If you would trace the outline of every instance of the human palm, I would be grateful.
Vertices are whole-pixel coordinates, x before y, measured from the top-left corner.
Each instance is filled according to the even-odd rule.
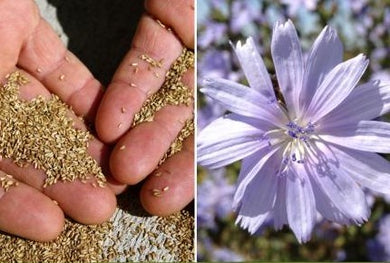
[[[186,120],[193,116],[193,105],[185,106],[166,106],[156,113],[153,121],[140,124],[133,128],[131,126],[134,115],[138,112],[149,95],[158,91],[164,81],[164,77],[171,65],[181,53],[184,46],[190,49],[194,47],[194,0],[172,0],[168,1],[154,0],[145,0],[146,13],[141,18],[130,49],[115,73],[99,107],[96,119],[96,128],[99,136],[105,143],[116,144],[110,157],[110,168],[113,178],[119,182],[134,185],[144,180],[140,195],[141,202],[145,209],[152,214],[164,216],[178,211],[188,204],[194,197],[194,170],[193,137],[187,138],[182,151],[174,155],[163,164],[155,170],[160,160],[182,128]],[[182,77],[182,81],[192,89],[194,84],[194,73],[191,68]],[[155,67],[151,69],[149,64],[139,60],[141,55],[146,55],[161,63],[160,67]]]
[[[76,114],[84,117],[89,121],[93,121],[97,106],[103,93],[101,85],[88,70],[72,53],[67,50],[52,29],[40,16],[38,10],[33,1],[27,0],[1,0],[0,5],[0,76],[3,82],[7,74],[18,70],[29,79],[29,83],[21,87],[19,97],[26,100],[30,100],[40,95],[45,98],[50,98],[50,93],[56,94],[66,103],[71,106]],[[116,202],[115,196],[109,187],[93,187],[78,180],[71,182],[58,182],[50,186],[42,188],[46,177],[44,171],[36,169],[31,166],[22,168],[16,165],[12,160],[3,158],[0,162],[0,177],[10,173],[19,184],[11,188],[6,192],[0,188],[0,230],[27,238],[42,241],[52,240],[62,231],[64,223],[64,214],[77,221],[86,224],[94,224],[101,223],[109,219],[115,210]],[[102,166],[107,158],[107,148],[100,140],[95,139],[90,141],[88,151],[91,156]],[[86,129],[85,124],[79,119],[73,116],[77,129]]]
[[[193,136],[185,141],[183,150],[170,158],[153,173],[158,176],[148,175],[155,170],[160,159],[183,126],[184,121],[192,116],[192,106],[167,106],[157,113],[154,120],[130,129],[131,120],[144,102],[148,94],[157,92],[164,79],[152,77],[146,68],[139,68],[136,76],[129,72],[129,63],[143,52],[165,62],[158,75],[164,76],[172,62],[180,55],[183,45],[193,49],[193,1],[145,1],[146,9],[150,15],[144,15],[140,22],[130,50],[119,67],[105,95],[100,84],[77,58],[67,50],[48,24],[41,18],[33,0],[1,0],[0,5],[0,77],[3,81],[8,73],[18,70],[29,78],[29,83],[20,88],[20,98],[30,100],[40,95],[48,99],[51,92],[57,95],[74,110],[77,115],[84,117],[87,122],[95,122],[99,137],[107,144],[116,144],[110,157],[107,146],[96,138],[90,141],[88,151],[93,158],[106,170],[110,168],[112,176],[109,180],[108,188],[92,187],[77,180],[69,183],[59,182],[44,189],[45,172],[31,167],[20,168],[11,161],[3,158],[0,162],[0,174],[11,174],[19,184],[5,192],[0,188],[0,230],[27,238],[42,241],[52,240],[61,232],[64,222],[64,214],[81,223],[94,224],[108,220],[115,210],[116,200],[113,192],[118,193],[122,192],[127,184],[135,184],[145,179],[141,192],[141,201],[146,210],[155,215],[168,215],[181,209],[192,200],[194,188],[193,153]],[[193,88],[193,71],[189,70],[183,77],[183,82]],[[176,34],[163,28],[151,15],[173,29]],[[77,128],[86,129],[85,124],[73,115]],[[168,189],[158,198],[153,194],[153,189]],[[132,89],[128,88],[131,83],[137,85]],[[117,123],[123,123],[120,130]],[[125,143],[126,149],[120,149]],[[122,107],[127,108],[124,113]]]

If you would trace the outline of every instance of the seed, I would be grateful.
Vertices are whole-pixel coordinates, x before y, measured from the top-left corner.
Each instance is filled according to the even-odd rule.
[[[133,83],[128,84],[131,86],[129,87],[137,87],[137,85]]]
[[[126,112],[126,108],[125,107],[121,107],[121,112],[124,113]]]
[[[58,205],[58,202],[56,200],[52,200],[54,204]]]
[[[127,147],[124,145],[123,145],[119,148],[119,150],[123,150]]]
[[[136,67],[138,66],[138,63],[137,62],[133,62],[132,64],[131,62],[131,66]]]
[[[137,73],[139,70],[139,68],[137,67],[134,68],[134,73]]]
[[[162,173],[160,172],[156,172],[154,175],[158,177],[162,175]]]
[[[122,123],[121,122],[118,124],[118,128],[121,128],[122,127]]]
[[[162,189],[164,192],[169,190],[169,187],[167,186]]]
[[[160,68],[162,67],[162,63],[161,62],[154,59],[148,55],[147,54],[143,54],[139,56],[140,59],[148,63],[149,65],[149,67],[153,67],[153,68],[157,67]]]
[[[67,61],[69,63],[70,62],[70,58],[67,56],[65,56],[66,63]]]
[[[156,21],[161,27],[166,28],[166,27],[160,20],[156,19]]]
[[[43,170],[46,174],[46,179],[42,187],[51,185],[59,181],[73,181],[77,179],[85,180],[90,173],[99,181],[105,182],[105,178],[100,168],[95,160],[87,152],[88,142],[91,137],[89,133],[85,131],[75,129],[73,126],[73,121],[69,116],[69,109],[57,96],[53,95],[51,99],[47,100],[40,96],[30,101],[23,101],[18,98],[19,90],[20,86],[28,82],[28,79],[18,71],[10,74],[0,90],[0,113],[2,140],[0,140],[0,154],[5,158],[13,159],[14,163],[21,167],[25,167],[28,163],[33,164],[34,168]]]
[[[63,74],[59,76],[59,80],[61,80],[61,81],[65,79],[65,74],[64,76]]]
[[[37,69],[36,67],[36,72],[39,73],[43,72],[42,71],[42,69],[38,67]]]

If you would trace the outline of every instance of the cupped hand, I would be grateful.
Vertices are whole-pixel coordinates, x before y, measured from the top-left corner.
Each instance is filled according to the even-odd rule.
[[[28,0],[1,0],[0,6],[0,78],[3,83],[6,75],[17,70],[29,78],[29,83],[20,87],[20,99],[30,100],[40,95],[46,98],[50,98],[50,93],[56,94],[66,103],[71,106],[76,114],[84,117],[89,121],[93,122],[97,106],[103,93],[101,85],[88,70],[72,53],[67,50],[50,26],[40,16],[34,1]],[[92,187],[93,182],[83,183],[78,180],[71,182],[58,182],[45,188],[43,186],[46,177],[44,171],[35,169],[31,166],[23,168],[16,165],[12,160],[3,158],[0,162],[0,178],[8,174],[13,176],[13,180],[18,182],[17,186],[12,186],[6,191],[0,187],[0,230],[26,238],[41,241],[47,241],[56,238],[63,229],[64,221],[64,214],[81,223],[88,224],[102,223],[110,218],[116,208],[116,200],[115,196],[109,187]],[[103,166],[108,153],[105,145],[96,138],[89,142],[88,153]],[[86,129],[85,123],[70,113],[74,118],[77,129]]]
[[[159,162],[184,125],[185,121],[193,117],[193,105],[166,106],[156,113],[154,119],[150,122],[141,123],[133,128],[131,126],[134,116],[141,108],[143,104],[150,95],[158,91],[164,81],[164,76],[172,64],[180,55],[184,46],[193,50],[194,44],[194,0],[172,0],[168,1],[154,0],[145,0],[146,13],[141,18],[130,49],[117,70],[103,98],[98,110],[96,120],[96,128],[100,139],[105,142],[116,144],[110,157],[110,169],[113,177],[119,182],[132,185],[144,181],[140,195],[141,202],[146,210],[152,214],[164,216],[178,211],[185,207],[194,197],[194,168],[193,135],[186,139],[182,151],[174,155],[156,169]],[[139,60],[141,55],[146,55],[157,61],[161,61],[161,68],[150,70],[148,63]],[[193,89],[194,83],[194,73],[191,68],[182,76],[182,82]]]

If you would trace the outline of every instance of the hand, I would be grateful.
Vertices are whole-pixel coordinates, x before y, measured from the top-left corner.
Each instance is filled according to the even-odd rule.
[[[141,191],[141,203],[149,213],[157,215],[168,215],[182,209],[193,199],[194,191],[194,167],[193,136],[187,138],[181,151],[170,158],[154,172],[160,160],[182,128],[184,121],[191,118],[193,114],[193,106],[166,106],[157,113],[153,121],[143,123],[133,128],[130,127],[134,116],[151,93],[155,93],[163,85],[164,78],[154,76],[146,63],[140,62],[139,56],[145,54],[157,61],[163,61],[162,68],[157,69],[159,76],[165,76],[171,65],[181,53],[184,45],[193,50],[194,45],[194,11],[193,0],[173,0],[169,1],[151,0],[146,0],[145,5],[147,13],[142,16],[130,50],[123,60],[115,74],[103,98],[98,110],[96,121],[96,128],[100,139],[107,143],[116,143],[110,158],[110,169],[113,176],[118,182],[129,184],[136,184],[145,179]],[[182,79],[185,84],[193,88],[193,70],[189,70],[184,75]],[[158,189],[163,192],[158,198],[153,194],[153,189]],[[132,70],[131,66],[133,62],[139,63],[137,71]],[[176,33],[171,32],[158,23],[157,19]]]
[[[96,109],[103,92],[100,84],[73,54],[68,51],[52,29],[40,16],[33,0],[1,0],[0,5],[0,77],[3,83],[5,75],[18,70],[28,77],[29,83],[20,88],[20,98],[30,100],[40,95],[46,98],[50,98],[50,93],[56,94],[65,102],[72,107],[77,115],[84,116],[88,121],[93,121]],[[4,173],[12,175],[19,184],[6,191],[0,187],[0,230],[30,239],[41,241],[47,241],[56,238],[63,229],[64,221],[64,214],[81,223],[88,224],[102,223],[110,218],[116,207],[116,201],[115,196],[109,187],[102,188],[93,186],[89,183],[85,184],[78,180],[66,183],[58,182],[45,188],[42,187],[46,176],[44,171],[35,169],[31,166],[21,168],[8,159],[1,159],[0,164],[0,177],[4,177]],[[88,150],[91,156],[96,159],[99,164],[104,165],[104,159],[107,154],[107,148],[99,140],[95,139],[90,142]],[[74,116],[77,129],[86,129],[85,124]],[[58,204],[53,203],[54,199]]]

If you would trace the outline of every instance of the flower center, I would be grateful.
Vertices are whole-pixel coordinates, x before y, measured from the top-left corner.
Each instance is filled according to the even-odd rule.
[[[309,139],[311,135],[314,131],[314,123],[313,125],[310,121],[306,126],[300,126],[295,122],[290,121],[286,126],[288,128],[287,133],[288,135],[294,139],[297,139],[302,141],[305,142]]]
[[[282,162],[279,171],[279,175],[284,175],[288,168],[288,166],[291,162],[295,162],[301,164],[305,163],[305,152],[308,150],[305,148],[310,148],[310,139],[313,134],[315,130],[315,125],[309,122],[304,126],[302,126],[296,122],[290,121],[286,126],[285,134],[288,135],[288,140],[286,148],[284,149]]]

